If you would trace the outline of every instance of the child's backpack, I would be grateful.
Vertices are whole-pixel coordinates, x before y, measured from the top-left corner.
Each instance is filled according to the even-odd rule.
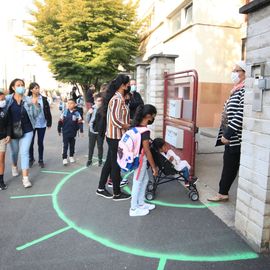
[[[138,168],[140,164],[140,154],[141,138],[141,134],[147,131],[149,131],[149,129],[145,127],[134,127],[124,133],[118,145],[117,160],[117,162],[121,169],[126,172],[131,171]]]

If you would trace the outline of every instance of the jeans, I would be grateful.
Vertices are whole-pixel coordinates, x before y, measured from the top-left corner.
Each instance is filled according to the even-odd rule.
[[[144,204],[146,188],[149,181],[149,178],[147,170],[147,159],[145,155],[143,158],[141,170],[139,175],[137,176],[139,169],[138,167],[134,172],[132,188],[131,199],[131,209],[135,209]]]
[[[75,150],[75,146],[76,138],[74,137],[67,137],[63,136],[63,150],[62,157],[63,159],[67,159],[67,155],[68,149],[69,147],[70,155],[68,156],[72,157],[74,156]]]
[[[225,146],[225,149],[223,157],[223,168],[220,181],[219,184],[219,194],[226,195],[228,195],[229,190],[235,179],[237,175],[239,169],[240,163],[240,152],[232,153],[230,152],[230,148]]]
[[[29,169],[29,151],[32,140],[33,135],[33,131],[32,131],[24,134],[22,138],[18,139],[12,139],[10,143],[11,153],[11,158],[14,165],[17,165],[18,159],[18,155],[20,151],[21,163],[21,168],[22,170],[26,170]]]
[[[104,137],[98,134],[93,133],[89,131],[89,135],[88,133],[89,139],[89,146],[88,161],[92,162],[92,158],[96,142],[97,142],[98,152],[98,158],[100,163],[102,162],[103,154],[103,147]]]
[[[29,154],[30,154],[30,160],[33,161],[34,159],[34,149],[35,135],[37,131],[38,139],[38,149],[39,157],[38,161],[41,162],[43,161],[44,145],[44,139],[46,130],[46,126],[45,128],[35,128],[33,134],[32,142],[31,142]]]
[[[108,152],[106,160],[102,169],[98,188],[100,189],[104,189],[108,178],[110,174],[113,184],[113,191],[114,195],[118,195],[121,193],[120,186],[121,177],[120,174],[120,168],[117,162],[117,158],[118,144],[119,140],[118,139],[114,139],[106,138],[108,145]]]

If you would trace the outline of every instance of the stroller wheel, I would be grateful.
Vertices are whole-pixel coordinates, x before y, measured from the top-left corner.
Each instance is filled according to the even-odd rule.
[[[192,191],[189,196],[192,201],[198,201],[199,198],[199,194],[197,192],[193,191]]]
[[[147,192],[145,197],[146,197],[147,200],[150,201],[154,199],[154,193],[150,192]]]
[[[152,191],[154,190],[154,186],[153,183],[149,183],[147,186],[147,191],[151,192]]]

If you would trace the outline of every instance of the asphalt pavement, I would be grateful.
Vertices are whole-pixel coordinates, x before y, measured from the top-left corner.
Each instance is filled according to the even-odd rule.
[[[162,185],[158,189],[155,201],[156,207],[150,214],[144,217],[129,217],[128,213],[131,201],[115,202],[109,199],[99,197],[95,194],[101,170],[96,161],[89,169],[85,167],[88,142],[87,132],[83,137],[78,137],[76,145],[76,163],[66,167],[62,165],[61,152],[62,144],[56,130],[56,121],[59,114],[56,107],[53,111],[54,117],[54,126],[46,133],[45,154],[46,167],[42,169],[35,163],[30,172],[30,178],[33,183],[33,187],[29,189],[24,189],[21,182],[21,177],[11,177],[9,156],[7,157],[6,180],[9,188],[5,191],[0,191],[0,270],[7,270],[19,269],[24,270],[60,270],[64,269],[119,270],[125,269],[136,270],[211,270],[215,269],[242,270],[265,270],[270,269],[270,256],[256,254],[237,233],[231,224],[223,222],[214,212],[223,212],[221,204],[208,204],[205,199],[210,194],[214,193],[217,186],[222,158],[222,153],[203,149],[208,143],[210,148],[212,138],[205,134],[200,137],[202,145],[197,156],[197,162],[196,173],[200,178],[198,186],[202,200],[194,203],[188,197],[187,190],[177,181]],[[131,183],[124,189],[129,193],[131,187]]]

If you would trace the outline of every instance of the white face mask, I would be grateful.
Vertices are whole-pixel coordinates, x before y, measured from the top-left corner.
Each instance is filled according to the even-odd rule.
[[[2,100],[1,102],[0,100],[0,108],[4,108],[6,105],[6,100]]]
[[[236,72],[232,72],[231,75],[231,79],[234,84],[235,84],[239,83],[240,79],[238,73]]]

